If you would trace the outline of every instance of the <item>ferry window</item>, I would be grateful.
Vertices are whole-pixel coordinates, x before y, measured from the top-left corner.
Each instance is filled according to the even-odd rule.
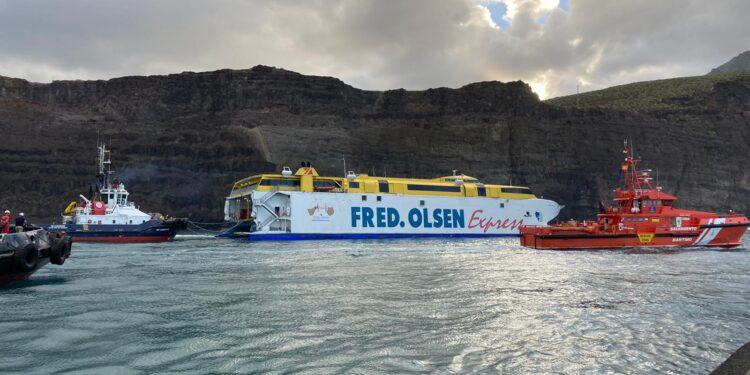
[[[367,200],[367,196],[363,195],[361,196],[362,200],[362,201],[366,201]]]
[[[349,187],[355,189],[359,189],[360,187],[360,186],[359,182],[349,182]]]
[[[508,187],[510,188],[501,188],[501,192],[504,193],[525,194],[532,194],[530,189],[528,188],[512,187]]]
[[[424,200],[420,200],[420,206],[424,206],[425,205],[425,201]]]
[[[504,208],[505,206],[505,204],[504,203],[500,203],[500,208]]]
[[[382,196],[377,196],[377,201],[382,201]]]
[[[117,222],[114,220],[113,219],[112,224],[115,224]]]
[[[381,180],[378,185],[379,185],[379,191],[381,192],[385,192],[385,193],[389,192],[389,186],[387,181]]]
[[[446,186],[430,185],[426,185],[408,184],[407,186],[408,190],[419,191],[426,191],[449,192],[454,192],[461,193],[461,186]]]
[[[486,196],[486,188],[484,187],[479,187],[477,188],[478,196]]]
[[[265,186],[299,186],[300,184],[300,180],[282,179],[277,180],[271,179],[265,179],[260,182],[260,185]]]
[[[337,188],[338,186],[338,184],[336,182],[332,181],[314,181],[313,184],[314,187],[330,187]]]

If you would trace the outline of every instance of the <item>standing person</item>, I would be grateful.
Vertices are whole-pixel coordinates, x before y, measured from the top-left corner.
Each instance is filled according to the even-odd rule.
[[[23,232],[26,219],[23,212],[21,212],[17,218],[15,220],[15,231],[18,232]]]
[[[0,220],[0,224],[2,228],[0,232],[5,234],[10,232],[9,224],[10,222],[10,212],[9,210],[5,210],[3,215],[1,219]]]

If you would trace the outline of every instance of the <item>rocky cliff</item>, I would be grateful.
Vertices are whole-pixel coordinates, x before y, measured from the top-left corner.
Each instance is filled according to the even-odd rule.
[[[737,72],[750,72],[750,51],[746,51],[733,58],[729,61],[712,70],[708,74],[710,75],[726,73]]]
[[[750,141],[750,77],[739,77],[718,83],[701,95],[667,98],[683,105],[640,112],[595,107],[583,108],[541,102],[524,82],[481,82],[454,89],[363,91],[330,77],[307,76],[276,68],[258,66],[248,70],[230,70],[145,77],[126,77],[104,81],[56,81],[48,85],[0,76],[0,206],[25,211],[36,221],[54,220],[66,203],[88,190],[95,168],[95,147],[97,138],[111,144],[114,171],[126,184],[136,202],[148,210],[212,222],[222,218],[223,199],[235,179],[261,172],[279,170],[284,165],[297,166],[301,160],[312,161],[322,174],[343,174],[342,156],[354,171],[398,176],[435,177],[457,169],[490,182],[529,185],[537,194],[566,204],[562,217],[593,215],[599,199],[605,198],[618,181],[621,141],[629,136],[648,167],[659,170],[660,185],[681,197],[684,204],[705,209],[750,211],[750,158],[746,149]]]

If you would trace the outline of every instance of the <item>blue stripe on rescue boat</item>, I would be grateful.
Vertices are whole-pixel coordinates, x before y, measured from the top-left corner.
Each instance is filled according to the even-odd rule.
[[[448,234],[432,234],[428,233],[410,234],[388,234],[372,233],[370,234],[358,233],[312,234],[300,233],[295,234],[289,233],[282,234],[249,234],[247,238],[251,241],[285,241],[308,240],[356,239],[386,239],[409,238],[467,238],[510,237],[518,238],[519,234],[474,234],[470,233]]]

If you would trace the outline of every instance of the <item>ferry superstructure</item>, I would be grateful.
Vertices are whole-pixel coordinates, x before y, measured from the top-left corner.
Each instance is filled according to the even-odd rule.
[[[561,208],[555,201],[537,198],[527,187],[485,184],[475,178],[462,174],[430,179],[379,177],[348,172],[346,177],[322,177],[308,163],[293,173],[289,167],[284,167],[281,174],[260,174],[237,181],[225,201],[225,220],[235,225],[224,235],[245,236],[252,240],[345,239],[368,238],[431,237],[465,237],[518,236],[520,225],[543,225],[556,217]]]

